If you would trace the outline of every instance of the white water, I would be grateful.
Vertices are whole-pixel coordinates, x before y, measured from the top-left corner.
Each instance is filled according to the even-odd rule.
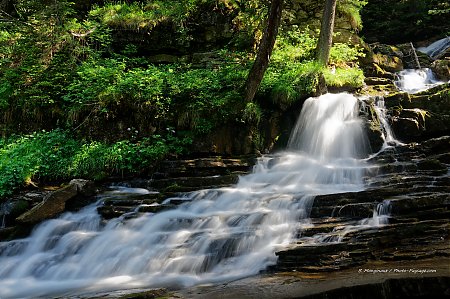
[[[345,237],[349,234],[355,232],[367,229],[377,228],[389,224],[389,219],[391,215],[391,203],[389,200],[385,200],[375,205],[373,210],[372,217],[362,219],[353,224],[349,225],[341,225],[337,226],[329,233],[320,233],[302,240],[302,243],[306,245],[311,245],[321,243],[336,243],[343,242]]]
[[[385,106],[385,102],[383,97],[377,97],[374,107],[375,112],[380,123],[383,141],[383,145],[380,151],[382,151],[388,147],[393,146],[402,145],[404,144],[397,140],[388,120],[387,110]]]
[[[439,55],[443,53],[449,48],[450,48],[450,37],[446,37],[441,39],[434,42],[428,46],[426,47],[421,47],[417,48],[417,50],[428,55],[429,56],[434,59],[438,57],[439,57]]]
[[[406,69],[398,73],[398,80],[394,83],[400,90],[405,91],[409,93],[415,93],[426,90],[435,86],[445,83],[445,82],[438,80],[434,75],[432,71],[428,68],[424,68],[422,69]]]
[[[358,100],[350,94],[329,94],[321,97],[308,99],[289,143],[289,152],[261,158],[251,174],[240,178],[239,183],[235,187],[200,191],[189,194],[192,200],[176,209],[156,214],[147,214],[131,220],[115,219],[103,225],[94,204],[77,213],[66,213],[58,219],[49,220],[40,225],[29,238],[0,244],[0,298],[67,296],[74,293],[145,287],[186,286],[200,283],[224,281],[255,274],[276,262],[275,251],[290,243],[300,226],[309,224],[309,212],[315,195],[363,190],[364,163],[355,157],[364,157],[365,139],[358,116]],[[134,192],[129,188],[106,194],[110,196],[122,192]]]

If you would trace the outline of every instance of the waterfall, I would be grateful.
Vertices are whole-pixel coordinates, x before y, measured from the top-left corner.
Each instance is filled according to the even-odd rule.
[[[432,71],[428,68],[423,68],[421,69],[406,69],[401,71],[397,74],[398,78],[395,82],[395,84],[400,90],[405,91],[409,93],[415,93],[420,92],[446,82],[437,80]]]
[[[307,100],[289,142],[288,151],[260,158],[251,174],[242,177],[234,187],[196,191],[189,194],[191,201],[184,203],[175,209],[155,214],[148,213],[132,219],[116,218],[104,224],[96,210],[96,205],[91,205],[76,213],[66,213],[59,218],[47,221],[38,226],[29,238],[0,243],[0,298],[19,298],[62,296],[77,293],[148,287],[182,287],[202,283],[225,281],[256,274],[277,262],[275,252],[293,241],[298,229],[309,224],[309,214],[315,195],[362,190],[365,165],[359,158],[365,156],[365,138],[361,122],[358,118],[358,101],[353,95],[345,94],[330,94]],[[113,188],[114,197],[120,195],[124,188]],[[134,192],[128,188],[125,192]]]
[[[441,39],[434,42],[428,46],[426,47],[420,47],[416,49],[421,52],[426,54],[432,58],[435,59],[437,58],[449,48],[450,48],[450,37],[445,37]]]

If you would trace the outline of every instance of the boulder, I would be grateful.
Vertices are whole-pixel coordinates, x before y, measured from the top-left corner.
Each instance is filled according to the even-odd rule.
[[[78,190],[77,185],[73,184],[69,184],[47,195],[42,202],[35,206],[30,210],[16,218],[17,221],[24,224],[28,224],[37,223],[44,220],[52,218],[63,212],[65,209],[65,203],[70,199],[74,198],[78,194]]]
[[[450,100],[449,83],[436,86],[425,91],[414,94],[409,94],[405,92],[394,92],[384,96],[385,104],[389,111],[388,113],[393,117],[393,127],[394,133],[401,141],[417,141],[445,135],[449,135],[450,129]]]
[[[382,135],[383,133],[380,126],[379,122],[378,122],[374,120],[368,121],[370,120],[366,120],[364,123],[364,127],[368,140],[370,147],[372,153],[375,153],[379,151],[384,143],[384,140]]]
[[[75,185],[79,194],[87,197],[95,195],[97,191],[94,182],[89,180],[81,179],[74,179],[69,182],[69,185]]]
[[[450,64],[450,60],[446,59],[444,60],[437,60],[432,63],[431,68],[432,70],[440,80],[446,81],[450,80],[450,67],[449,69]]]
[[[93,182],[91,181],[79,179],[74,179],[67,185],[57,190],[46,195],[42,201],[30,210],[22,214],[16,218],[16,221],[23,224],[32,224],[40,222],[47,219],[53,218],[65,211],[67,202],[79,195],[87,197],[94,195],[96,191]]]
[[[373,62],[379,66],[381,68],[386,71],[391,72],[397,72],[403,70],[403,63],[400,57],[387,55],[385,54],[377,53],[372,56],[373,58]]]

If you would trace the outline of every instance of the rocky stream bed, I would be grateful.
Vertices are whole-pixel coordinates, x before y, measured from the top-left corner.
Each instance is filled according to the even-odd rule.
[[[204,285],[169,293],[171,298],[390,298],[448,298],[450,294],[450,241],[449,237],[450,175],[450,137],[442,137],[424,142],[390,147],[367,161],[372,165],[366,179],[368,187],[365,191],[317,196],[311,209],[311,224],[309,228],[299,230],[296,241],[287,248],[277,252],[278,262],[263,275],[219,285]],[[170,167],[165,166],[169,171],[161,178],[147,183],[151,186],[171,186],[172,180],[177,182],[179,201],[175,198],[166,204],[155,206],[152,211],[169,208],[183,202],[183,190],[188,191],[193,187],[200,188],[208,185],[221,186],[234,182],[239,174],[250,168],[251,162],[246,159],[229,159],[209,158],[166,162]],[[112,213],[116,216],[148,200],[146,196],[125,200],[109,200],[98,210],[108,217]],[[367,225],[368,220],[374,217],[374,211],[381,202],[387,205],[387,222]],[[147,298],[148,294],[138,292],[125,298]],[[117,298],[124,296],[117,293]]]
[[[372,298],[375,293],[378,298],[424,298],[431,295],[435,298],[445,298],[449,297],[450,257],[449,227],[450,185],[450,136],[427,140],[420,144],[415,143],[390,147],[367,160],[370,165],[365,179],[367,187],[364,191],[316,196],[310,212],[311,222],[308,228],[299,229],[296,241],[287,248],[277,252],[278,262],[263,275],[214,286],[201,286],[168,293],[173,298],[276,298],[336,298],[367,298]],[[209,157],[164,162],[161,168],[164,172],[155,173],[153,179],[129,181],[118,185],[155,190],[149,194],[122,194],[118,196],[107,196],[97,211],[106,219],[120,217],[131,218],[145,212],[157,213],[184,204],[190,191],[211,187],[220,188],[235,183],[239,176],[251,170],[255,158],[249,157],[226,158]],[[95,294],[77,298],[152,298],[166,291],[130,293]],[[386,208],[386,222],[367,224],[374,219],[374,210],[383,202]]]

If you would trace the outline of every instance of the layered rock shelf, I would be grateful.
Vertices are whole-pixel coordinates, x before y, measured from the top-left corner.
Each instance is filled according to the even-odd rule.
[[[390,148],[368,160],[375,165],[367,179],[367,189],[361,192],[325,195],[316,197],[311,212],[311,224],[308,228],[302,227],[298,232],[298,240],[287,249],[277,252],[279,258],[274,270],[281,271],[326,272],[359,266],[370,261],[382,261],[386,262],[401,260],[415,261],[421,259],[450,257],[449,234],[450,178],[448,168],[449,137],[443,137],[438,139],[430,140],[420,145],[407,145]],[[386,215],[388,223],[369,223],[376,220],[373,212],[379,203],[384,203],[388,210]]]
[[[159,167],[160,171],[155,172],[150,180],[127,181],[126,185],[130,187],[139,187],[154,190],[149,194],[132,194],[123,199],[123,197],[118,198],[113,196],[105,199],[103,204],[98,209],[99,213],[105,218],[110,219],[133,211],[137,213],[146,212],[155,213],[164,210],[174,208],[178,205],[187,201],[189,192],[198,190],[225,187],[229,186],[237,182],[239,176],[250,172],[255,160],[252,156],[229,158],[216,157],[197,158],[182,160],[171,160],[163,161]]]

